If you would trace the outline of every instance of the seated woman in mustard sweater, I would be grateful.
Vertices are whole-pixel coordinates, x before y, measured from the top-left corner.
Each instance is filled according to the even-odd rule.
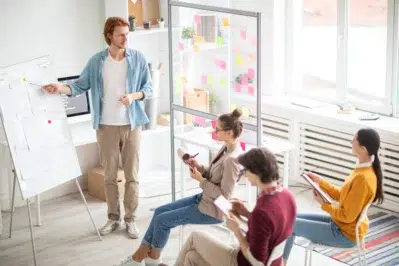
[[[317,202],[321,204],[321,208],[329,215],[317,214],[298,214],[294,226],[294,230],[292,236],[288,238],[283,255],[285,266],[286,264],[294,242],[295,236],[303,237],[317,243],[335,247],[348,248],[356,245],[356,238],[355,229],[357,220],[365,206],[373,202],[382,203],[384,199],[382,182],[383,178],[380,164],[378,156],[378,151],[380,147],[380,138],[377,132],[369,127],[358,131],[352,142],[352,152],[357,156],[358,160],[356,167],[341,188],[336,187],[325,180],[316,174],[308,173],[314,182],[318,183],[323,190],[328,193],[330,197],[339,202],[338,207],[324,202],[318,194],[314,191],[314,197]],[[366,219],[359,228],[360,233],[359,236],[361,240],[364,237],[368,229],[368,220]]]

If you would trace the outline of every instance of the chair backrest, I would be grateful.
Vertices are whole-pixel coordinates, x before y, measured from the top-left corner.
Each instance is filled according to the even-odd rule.
[[[286,240],[285,240],[279,244],[273,248],[273,249],[268,260],[267,265],[268,266],[270,266],[273,262],[274,261],[280,258],[283,254],[285,246]]]
[[[358,231],[358,229],[363,221],[367,218],[367,214],[368,210],[371,205],[371,203],[367,205],[366,205],[362,211],[357,221],[356,227],[356,231]]]

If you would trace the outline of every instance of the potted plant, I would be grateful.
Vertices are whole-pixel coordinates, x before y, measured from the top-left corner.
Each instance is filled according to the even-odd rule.
[[[159,28],[164,28],[165,24],[164,18],[162,16],[161,18],[157,20],[159,24]]]
[[[135,31],[136,29],[136,17],[134,15],[130,15],[129,18],[129,31]]]
[[[190,27],[183,27],[182,30],[181,34],[181,38],[186,47],[193,44],[194,30],[194,28]]]
[[[215,95],[214,94],[210,94],[209,97],[209,112],[212,114],[216,114],[216,107],[217,99]]]

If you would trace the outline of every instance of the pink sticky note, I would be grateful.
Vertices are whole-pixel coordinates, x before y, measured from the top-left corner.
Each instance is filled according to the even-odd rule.
[[[247,150],[246,149],[246,145],[245,142],[240,142],[240,145],[243,151]]]
[[[215,140],[216,140],[216,133],[214,132],[212,132],[212,139]]]
[[[211,123],[213,129],[217,128],[216,127],[217,120],[216,122],[216,120],[212,120]]]
[[[200,24],[201,20],[201,17],[199,15],[195,15],[194,18],[194,20],[196,24]]]
[[[240,53],[241,50],[239,46],[237,46],[233,48],[233,52],[236,53]]]
[[[252,96],[254,96],[255,90],[253,86],[251,85],[249,86],[248,87],[248,93]]]
[[[205,84],[203,85],[207,84],[208,79],[206,75],[202,75],[202,79],[200,80],[202,80],[202,84]]]
[[[217,60],[216,58],[215,63],[215,64],[218,68],[219,66],[220,68],[221,60]]]
[[[194,123],[195,123],[201,126],[205,126],[205,118],[201,117],[196,117],[198,116],[194,117]]]
[[[237,92],[241,92],[241,84],[237,83],[235,85],[235,91]]]
[[[219,62],[219,66],[222,70],[226,70],[226,62],[222,60]]]
[[[245,75],[241,76],[241,85],[247,86],[248,84],[248,75]]]
[[[247,32],[247,30],[243,29],[244,30],[240,30],[240,35],[241,39],[246,40]]]
[[[248,71],[248,77],[252,79],[254,79],[255,75],[255,72],[253,68],[249,68]]]
[[[183,92],[186,93],[188,92],[188,88],[187,83],[183,83]]]
[[[180,51],[184,50],[184,44],[181,42],[179,42],[178,49]]]

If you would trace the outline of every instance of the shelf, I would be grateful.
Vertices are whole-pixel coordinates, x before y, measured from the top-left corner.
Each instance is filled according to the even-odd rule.
[[[168,32],[168,28],[166,25],[164,28],[160,28],[157,26],[153,26],[149,29],[145,29],[141,27],[136,28],[136,31],[133,31],[129,32],[129,36],[138,36],[154,34],[162,33],[166,33]],[[172,27],[172,30],[178,30],[181,28],[177,27]]]

